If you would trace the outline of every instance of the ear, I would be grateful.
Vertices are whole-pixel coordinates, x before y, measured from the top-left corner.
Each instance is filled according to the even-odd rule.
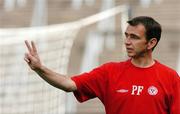
[[[147,49],[149,50],[154,48],[152,47],[155,47],[157,43],[157,39],[156,38],[152,38],[152,39],[148,41]]]

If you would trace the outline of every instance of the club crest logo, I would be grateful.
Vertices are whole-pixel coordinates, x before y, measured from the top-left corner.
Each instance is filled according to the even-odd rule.
[[[148,88],[148,92],[150,96],[151,94],[153,96],[157,95],[158,91],[158,90],[155,86],[151,86]]]

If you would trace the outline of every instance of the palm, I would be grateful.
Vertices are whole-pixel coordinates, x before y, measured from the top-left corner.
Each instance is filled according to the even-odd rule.
[[[33,70],[35,70],[41,67],[41,62],[38,54],[37,51],[36,47],[33,41],[31,41],[31,46],[28,41],[25,41],[26,46],[28,50],[28,53],[25,54],[25,60],[31,68]]]

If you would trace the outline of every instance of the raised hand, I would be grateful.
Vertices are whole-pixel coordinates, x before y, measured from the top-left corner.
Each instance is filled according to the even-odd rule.
[[[25,53],[25,57],[24,59],[30,67],[33,70],[42,78],[47,82],[53,86],[65,91],[68,92],[76,91],[77,89],[75,82],[71,80],[72,79],[67,76],[57,73],[42,65],[42,64],[38,55],[36,47],[34,42],[32,40],[30,44],[28,41],[25,41],[26,46],[28,50],[28,53]]]
[[[25,55],[24,59],[30,67],[32,70],[36,70],[37,68],[37,71],[40,67],[41,69],[42,64],[39,57],[35,44],[32,40],[30,44],[26,39],[25,43],[28,50],[28,53],[25,53]]]

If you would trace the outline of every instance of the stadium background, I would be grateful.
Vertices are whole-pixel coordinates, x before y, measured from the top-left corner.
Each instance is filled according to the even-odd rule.
[[[43,26],[47,25],[58,24],[75,21],[84,18],[115,6],[127,4],[129,7],[129,18],[140,15],[146,15],[151,16],[158,20],[162,24],[163,30],[162,38],[158,46],[155,51],[154,56],[156,58],[163,63],[177,70],[179,74],[180,68],[180,13],[180,1],[178,0],[0,0],[0,28],[16,28],[38,26]],[[94,61],[88,56],[87,41],[89,36],[93,36],[97,32],[91,29],[98,25],[93,24],[85,29],[81,30],[74,42],[72,50],[68,67],[68,75],[78,74],[84,71],[87,71],[96,66],[104,63],[110,61],[118,61],[124,58],[123,51],[121,48],[122,40],[118,39],[121,35],[120,28],[116,25],[116,32],[109,30],[98,31],[99,34],[107,40],[109,44],[104,45],[102,51],[95,50],[99,53],[92,53],[96,59]],[[67,114],[71,113],[82,114],[103,114],[104,110],[102,104],[97,99],[91,100],[82,104],[78,103],[74,98],[72,94],[67,94]],[[116,34],[115,39],[112,40],[106,37],[113,34]],[[90,47],[93,46],[95,40],[89,40],[92,41]],[[90,35],[85,35],[90,29]],[[105,23],[102,27],[109,27]],[[119,24],[118,20],[117,19],[115,24]],[[115,43],[111,43],[109,42],[115,40]],[[87,57],[85,60],[84,57]]]

